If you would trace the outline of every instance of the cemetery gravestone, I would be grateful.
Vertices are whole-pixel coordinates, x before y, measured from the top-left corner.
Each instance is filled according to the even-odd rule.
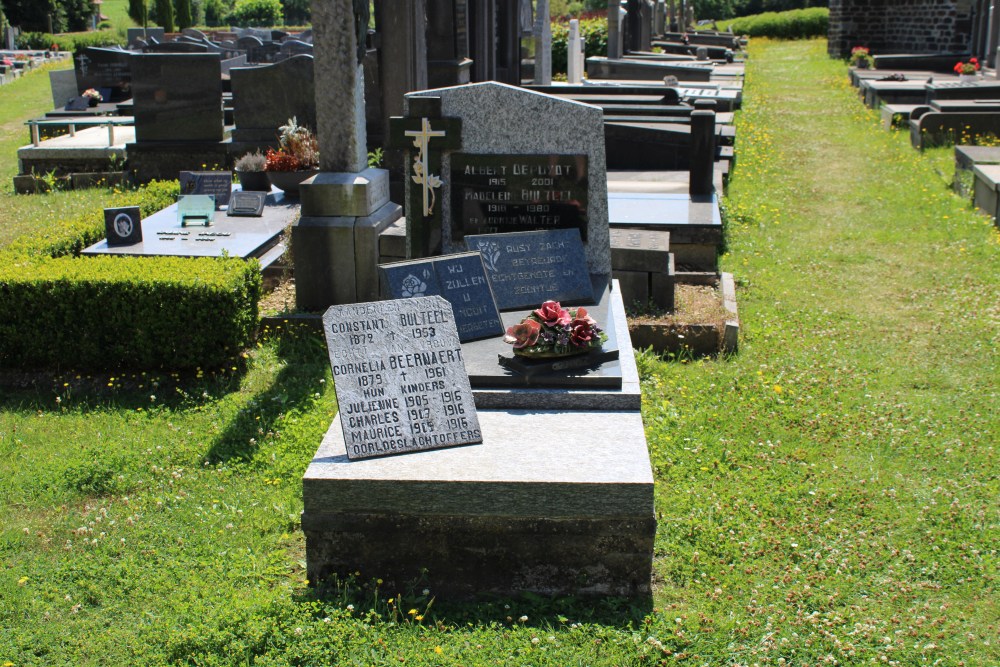
[[[467,236],[468,247],[482,255],[498,305],[501,310],[534,307],[550,299],[567,304],[578,303],[590,303],[594,300],[593,285],[588,271],[582,244],[577,230],[553,230],[547,231]]]
[[[297,55],[274,64],[254,67],[238,67],[230,70],[235,127],[233,133],[233,142],[275,142],[278,134],[278,128],[294,117],[300,125],[316,130],[316,109],[313,56]]]
[[[89,47],[74,58],[77,88],[80,93],[88,89],[110,89],[111,95],[106,101],[120,101],[128,97],[133,76],[131,68],[132,53],[121,49],[96,47]]]
[[[611,274],[608,226],[603,114],[599,108],[494,82],[475,84],[407,94],[408,121],[421,120],[428,108],[421,103],[427,98],[441,98],[439,119],[427,118],[431,125],[458,120],[461,136],[443,139],[439,191],[436,196],[441,208],[442,252],[463,251],[463,213],[455,203],[465,204],[464,196],[455,192],[466,178],[466,193],[472,202],[476,192],[489,192],[494,202],[485,201],[486,212],[514,223],[513,229],[548,229],[565,227],[578,229],[585,242],[588,272],[595,274]],[[506,215],[511,211],[524,213],[526,225],[518,227],[516,216]],[[462,152],[449,151],[447,142],[459,140]],[[406,212],[410,226],[419,212],[411,209]],[[415,188],[411,178],[407,180],[408,193]],[[408,239],[408,245],[418,245],[421,239]],[[434,139],[430,139],[430,151],[434,154]],[[511,209],[500,210],[509,200]],[[512,229],[510,223],[496,228]],[[490,203],[498,207],[495,211],[489,210]]]
[[[145,54],[132,56],[135,129],[137,142],[162,141],[223,141],[223,121],[221,67],[220,57],[216,54]]]
[[[125,207],[123,208],[106,208],[104,211],[107,245],[112,246],[132,245],[142,241],[141,214],[139,207]]]
[[[482,437],[451,307],[440,295],[407,299],[333,306],[323,316],[323,325],[331,361],[347,455],[352,460],[470,444],[481,443]]]
[[[441,295],[452,305],[460,340],[464,342],[504,334],[504,328],[480,253],[461,253],[429,259],[380,265],[380,272],[383,278],[383,289],[387,296],[394,299]]]
[[[56,109],[62,108],[72,99],[78,96],[78,91],[75,73],[74,69],[68,70],[55,70],[49,72],[50,82],[52,93],[53,107]]]

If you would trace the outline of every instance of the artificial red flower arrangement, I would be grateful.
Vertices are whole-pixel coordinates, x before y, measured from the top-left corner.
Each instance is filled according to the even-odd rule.
[[[514,355],[535,358],[548,358],[574,355],[600,349],[607,336],[583,307],[566,309],[555,301],[547,301],[518,324],[508,328],[503,341],[513,345]]]
[[[980,70],[981,65],[977,58],[973,56],[966,62],[959,61],[954,67],[953,70],[958,74],[963,75],[971,75]]]

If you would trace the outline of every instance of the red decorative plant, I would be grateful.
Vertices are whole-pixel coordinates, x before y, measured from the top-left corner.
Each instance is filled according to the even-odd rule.
[[[977,58],[973,56],[966,62],[960,61],[955,65],[953,69],[957,74],[964,75],[972,75],[979,71],[981,66]]]

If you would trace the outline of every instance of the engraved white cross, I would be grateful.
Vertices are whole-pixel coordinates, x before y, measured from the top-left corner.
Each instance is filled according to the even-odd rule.
[[[428,145],[431,138],[447,136],[444,130],[433,131],[428,118],[421,118],[421,130],[414,130],[404,131],[405,136],[414,137],[413,145],[419,150],[414,160],[414,171],[413,182],[422,185],[423,203],[423,216],[432,215],[435,197],[434,190],[442,184],[439,178],[429,173],[428,152]]]

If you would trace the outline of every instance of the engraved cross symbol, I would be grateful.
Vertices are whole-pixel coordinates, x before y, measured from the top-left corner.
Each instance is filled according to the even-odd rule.
[[[422,186],[423,200],[423,215],[428,217],[432,214],[436,196],[434,190],[440,187],[441,181],[439,177],[429,173],[428,156],[428,145],[431,138],[447,136],[443,130],[436,131],[432,130],[429,118],[421,118],[421,130],[409,130],[404,132],[405,136],[414,138],[413,145],[418,149],[414,161],[414,174],[412,178],[414,182]]]
[[[88,76],[88,67],[90,62],[90,58],[84,54],[81,54],[77,59],[77,61],[80,65],[80,71],[83,76]]]

